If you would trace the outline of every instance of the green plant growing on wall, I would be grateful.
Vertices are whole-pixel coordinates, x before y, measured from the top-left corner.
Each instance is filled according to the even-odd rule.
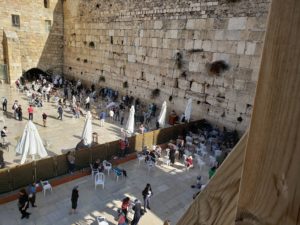
[[[180,69],[183,67],[183,59],[182,61],[183,58],[182,53],[178,52],[177,51],[175,59],[176,61],[177,68]]]
[[[126,80],[123,84],[123,88],[128,88],[128,82]]]
[[[157,89],[152,90],[151,94],[151,98],[157,98],[160,94],[160,89],[156,88]]]
[[[211,63],[207,63],[206,65],[207,71],[209,75],[214,75],[218,76],[225,71],[229,69],[229,65],[223,60],[217,60],[219,61],[215,61]]]
[[[100,76],[99,79],[99,84],[101,82],[105,82],[105,77],[104,76]]]

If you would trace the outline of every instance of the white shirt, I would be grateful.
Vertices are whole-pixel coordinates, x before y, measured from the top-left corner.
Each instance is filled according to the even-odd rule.
[[[111,109],[109,112],[110,117],[113,117],[114,115],[114,113]]]
[[[88,96],[85,101],[86,104],[90,103],[90,98]]]

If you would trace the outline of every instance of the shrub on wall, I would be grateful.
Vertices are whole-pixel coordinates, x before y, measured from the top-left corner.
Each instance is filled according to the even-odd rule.
[[[126,80],[123,84],[123,88],[128,88],[128,82]]]
[[[105,82],[105,77],[104,76],[100,76],[99,78],[99,82]]]
[[[229,65],[223,60],[217,60],[219,61],[215,61],[211,63],[209,63],[206,65],[208,73],[211,75],[216,75],[218,76],[223,72],[229,69]]]
[[[152,89],[151,97],[154,98],[158,97],[160,94],[160,89],[154,89],[153,91]]]

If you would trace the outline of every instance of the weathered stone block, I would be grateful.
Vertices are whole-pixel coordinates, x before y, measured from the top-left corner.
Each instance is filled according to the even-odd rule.
[[[198,93],[204,93],[204,85],[196,82],[192,82],[191,91]]]
[[[246,50],[245,54],[248,55],[254,55],[256,47],[256,43],[248,42],[246,44]]]
[[[229,21],[228,26],[228,30],[242,30],[246,29],[246,25],[247,19],[246,17],[239,17],[235,18],[230,18]]]

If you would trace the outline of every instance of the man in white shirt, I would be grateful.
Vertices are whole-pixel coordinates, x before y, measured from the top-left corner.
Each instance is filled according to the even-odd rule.
[[[6,143],[7,132],[7,128],[5,125],[4,127],[1,131],[2,144],[5,145]]]
[[[114,113],[114,112],[111,108],[109,112],[110,120],[113,121]]]
[[[88,95],[87,98],[85,100],[85,109],[88,110],[90,109],[90,98]]]

